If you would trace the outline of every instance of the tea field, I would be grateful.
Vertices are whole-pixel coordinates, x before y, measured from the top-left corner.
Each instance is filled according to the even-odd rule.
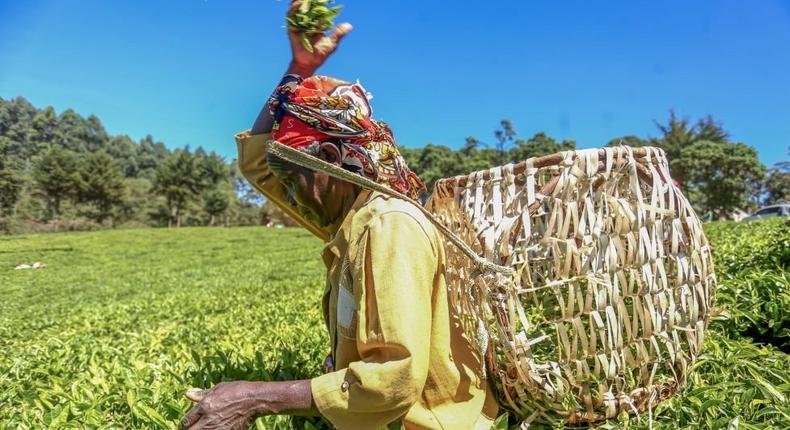
[[[237,228],[168,229],[130,230],[0,237],[0,428],[9,429],[174,429],[190,402],[183,397],[185,390],[234,379],[277,380],[315,376],[329,347],[319,308],[324,276],[319,241],[300,229]],[[723,310],[712,325],[705,353],[697,364],[689,385],[681,395],[659,406],[650,416],[609,421],[603,428],[664,429],[739,429],[790,428],[790,243],[790,226],[779,220],[763,222],[706,224],[706,231],[714,246],[720,287],[716,297]],[[255,422],[258,429],[324,428],[321,421],[268,416]],[[16,265],[41,261],[48,267],[36,270],[13,270]]]

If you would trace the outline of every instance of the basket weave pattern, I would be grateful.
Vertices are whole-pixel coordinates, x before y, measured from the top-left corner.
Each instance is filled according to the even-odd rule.
[[[501,401],[527,423],[564,419],[568,422],[592,422],[615,416],[621,412],[642,413],[683,387],[690,367],[699,354],[710,315],[716,282],[710,248],[698,217],[671,179],[663,150],[655,148],[622,148],[570,151],[439,181],[429,202],[429,210],[480,255],[494,263],[513,268],[515,275],[485,272],[457,247],[446,245],[448,286],[452,306],[462,319],[467,332],[486,357],[489,378],[498,389]]]

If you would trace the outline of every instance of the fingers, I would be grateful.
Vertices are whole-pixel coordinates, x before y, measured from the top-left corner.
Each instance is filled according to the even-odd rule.
[[[248,429],[251,425],[253,420],[249,419],[240,419],[231,425],[231,429],[236,430],[244,430]]]
[[[186,429],[193,430],[191,427],[196,424],[199,420],[201,416],[199,409],[199,406],[195,406],[187,413],[181,421],[180,426],[181,430],[188,430]]]
[[[210,428],[206,426],[205,421],[206,420],[201,420],[185,430],[207,430]]]
[[[239,419],[229,422],[223,419],[218,420],[216,419],[204,419],[185,429],[186,430],[247,430],[251,424],[251,420],[247,419]]]
[[[337,45],[347,34],[353,30],[352,24],[345,22],[347,23],[342,23],[335,27],[332,33],[328,36],[334,45]]]
[[[334,28],[332,33],[328,36],[318,35],[317,39],[314,43],[315,51],[324,56],[327,56],[333,53],[337,48],[340,41],[354,28],[348,23],[342,23]]]
[[[197,403],[203,400],[205,396],[209,393],[210,390],[199,389],[197,388],[192,388],[186,392],[186,397],[190,400]]]
[[[302,0],[293,0],[290,5],[286,15],[289,19],[294,17],[299,11],[302,4]],[[290,23],[286,23],[287,32],[290,34],[299,34],[299,30],[291,26]]]
[[[302,2],[301,0],[293,0],[290,5],[287,14],[287,16],[291,17],[292,16],[298,11],[301,6]]]

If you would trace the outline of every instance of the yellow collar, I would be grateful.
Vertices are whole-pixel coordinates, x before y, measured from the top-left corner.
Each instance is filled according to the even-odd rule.
[[[329,230],[334,232],[326,244],[322,253],[326,262],[329,252],[337,258],[341,257],[341,252],[348,247],[348,243],[350,231],[349,226],[353,217],[369,200],[372,196],[372,190],[362,189],[349,210],[338,224],[333,225]],[[335,225],[338,227],[335,229]]]

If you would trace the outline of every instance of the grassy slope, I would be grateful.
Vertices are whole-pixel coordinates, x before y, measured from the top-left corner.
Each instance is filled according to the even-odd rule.
[[[319,242],[298,229],[237,228],[228,229],[135,230],[0,238],[0,415],[0,427],[9,428],[143,428],[173,428],[189,404],[181,395],[190,386],[207,386],[227,379],[284,379],[314,376],[327,349],[319,303],[323,281]],[[690,387],[681,396],[661,406],[654,416],[655,428],[726,427],[737,420],[741,428],[790,427],[787,398],[790,388],[788,356],[771,347],[754,346],[741,322],[730,323],[730,312],[715,325]],[[719,224],[710,228],[709,235],[716,248],[724,302],[735,305],[742,299],[735,292],[750,291],[732,276],[762,269],[777,277],[781,269],[754,257],[762,251],[770,261],[774,226]],[[259,428],[303,427],[284,418],[268,418],[257,423]],[[36,271],[12,271],[16,264],[43,261],[50,267]],[[610,423],[629,428],[648,428],[646,418]],[[765,237],[765,241],[743,241],[743,237]]]

